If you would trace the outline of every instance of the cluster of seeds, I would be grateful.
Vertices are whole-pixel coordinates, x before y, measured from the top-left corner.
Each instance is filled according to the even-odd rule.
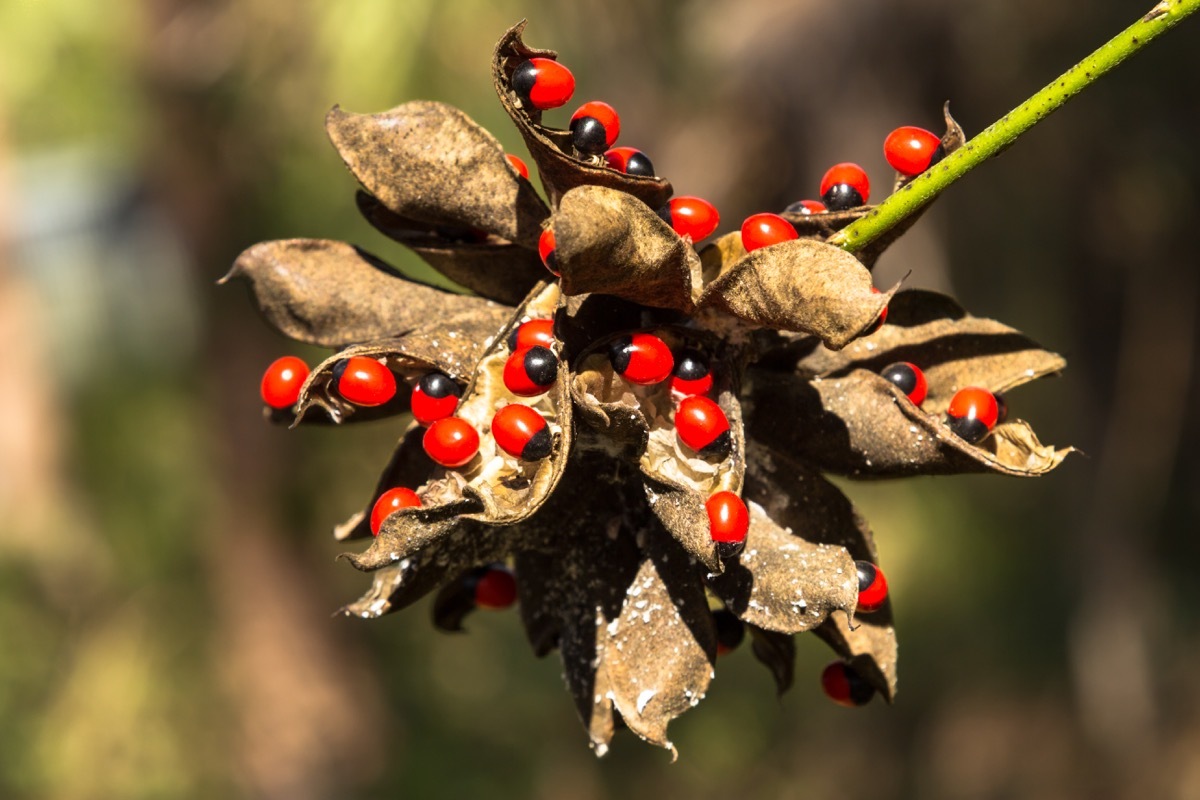
[[[1021,375],[1054,373],[1063,362],[997,324],[955,312],[930,292],[892,296],[893,325],[873,340],[897,355],[860,354],[833,360],[852,338],[879,332],[889,314],[866,274],[883,248],[849,255],[823,240],[869,210],[870,180],[858,163],[840,162],[824,172],[815,197],[744,219],[740,233],[691,249],[719,229],[720,212],[704,198],[676,195],[645,152],[621,144],[618,111],[602,100],[578,105],[565,130],[541,125],[541,113],[567,105],[575,93],[575,77],[546,50],[531,50],[521,42],[522,23],[502,37],[492,64],[498,93],[535,159],[548,204],[533,189],[526,160],[504,152],[463,113],[439,103],[413,102],[381,115],[330,114],[329,135],[360,182],[359,207],[370,222],[481,297],[457,297],[470,308],[439,345],[440,328],[407,316],[388,327],[365,325],[354,313],[376,311],[377,266],[341,242],[296,241],[249,249],[240,260],[264,296],[287,295],[270,314],[282,331],[293,328],[292,294],[332,267],[355,272],[363,285],[341,300],[358,302],[345,329],[314,338],[300,325],[298,339],[318,344],[360,342],[316,369],[291,355],[272,363],[262,380],[262,397],[275,420],[298,420],[315,404],[338,423],[360,407],[368,420],[408,409],[424,433],[402,439],[426,473],[386,476],[373,503],[338,530],[338,537],[374,535],[374,544],[351,563],[378,576],[370,592],[346,611],[367,618],[394,611],[440,582],[433,620],[448,631],[475,608],[508,608],[517,601],[520,569],[523,621],[540,655],[594,614],[605,578],[575,579],[604,558],[629,561],[629,544],[648,575],[627,586],[628,597],[655,590],[683,613],[676,587],[707,603],[714,628],[656,652],[649,641],[670,635],[671,616],[650,636],[614,616],[598,627],[595,653],[562,651],[569,682],[599,753],[617,716],[647,740],[669,747],[665,724],[695,703],[712,677],[711,658],[734,650],[750,632],[755,656],[772,670],[782,692],[791,684],[791,633],[814,628],[843,657],[820,675],[824,694],[843,706],[894,693],[895,643],[886,578],[878,565],[869,529],[838,503],[811,503],[849,533],[838,542],[806,538],[808,499],[842,498],[820,471],[852,475],[939,471],[955,457],[1011,474],[1035,474],[1056,465],[1067,452],[1045,449],[1018,420],[1001,432],[1038,455],[1037,465],[1001,463],[972,448],[1005,419],[1004,398],[972,385],[950,397],[945,420],[958,439],[931,435],[945,451],[896,463],[871,463],[876,448],[890,458],[888,438],[857,422],[883,410],[932,429],[943,400],[914,362],[892,362],[879,374],[925,411],[915,414],[869,371],[897,356],[928,364],[989,358],[959,342],[926,359],[909,329],[915,303],[928,303],[949,334],[998,335],[1027,352]],[[623,482],[640,471],[652,518],[708,575],[692,575],[621,528],[598,544],[586,536],[614,502],[629,510]],[[961,146],[966,136],[946,111],[947,136],[906,125],[889,134],[882,146],[899,188]],[[759,356],[724,328],[726,314],[755,328],[811,335],[826,343],[791,374],[747,371]],[[563,552],[570,579],[528,542],[478,551],[468,528],[440,534],[443,512],[557,542],[562,529],[583,531]],[[409,119],[422,121],[414,130],[458,132],[467,160],[483,167],[434,193],[390,165],[392,154],[439,180],[461,161],[436,138],[411,145],[394,132]],[[784,390],[808,380],[823,409],[798,409],[806,434],[796,438],[794,420],[768,419],[738,395],[775,382]],[[577,479],[552,512],[578,519],[531,517],[558,485],[571,452],[584,452],[607,471]],[[794,450],[818,443],[795,462],[804,484],[768,464],[775,434],[788,434]],[[628,471],[618,447],[597,447],[590,437],[605,427],[618,444],[628,441],[623,425],[634,425],[641,440]],[[459,511],[447,499],[469,487],[492,504],[482,515]],[[860,391],[823,396],[821,378],[841,372]],[[800,546],[821,558],[801,571],[786,553]],[[831,445],[821,428],[822,413],[842,422]],[[982,368],[954,385],[984,383],[992,377]],[[791,285],[790,262],[813,279]],[[798,499],[792,507],[769,507],[780,493]],[[579,601],[589,613],[564,612],[564,600]],[[446,296],[409,307],[451,307]],[[547,284],[537,260],[561,282]],[[485,263],[487,280],[465,268]],[[406,303],[413,285],[397,281]],[[421,571],[437,581],[409,583]],[[995,387],[1021,383],[996,375]],[[858,585],[843,579],[854,563]],[[588,518],[587,502],[606,510]],[[650,625],[650,609],[635,616]]]
[[[1002,397],[980,387],[965,387],[956,392],[952,397],[947,410],[946,421],[953,432],[968,443],[975,444],[981,441],[999,424],[1005,421],[1007,414],[1007,406]],[[914,405],[921,406],[927,396],[928,384],[923,371],[916,365],[909,362],[898,362],[886,366],[880,374],[903,392]]]

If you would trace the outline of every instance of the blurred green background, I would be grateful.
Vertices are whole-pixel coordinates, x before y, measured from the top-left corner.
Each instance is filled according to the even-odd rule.
[[[370,625],[329,615],[364,588],[328,532],[368,495],[400,428],[395,423],[291,432],[262,423],[256,383],[269,360],[297,349],[261,323],[241,287],[214,286],[239,251],[260,240],[296,236],[346,238],[409,268],[421,268],[356,217],[353,181],[323,137],[322,116],[333,103],[365,113],[423,97],[460,105],[519,155],[525,150],[492,95],[488,66],[494,39],[525,15],[531,45],[556,48],[578,77],[577,99],[606,98],[622,111],[622,143],[642,147],[680,192],[711,198],[732,231],[746,215],[814,195],[822,171],[835,160],[859,160],[881,187],[889,181],[880,142],[901,123],[937,128],[943,99],[973,134],[1146,10],[1149,0],[1012,0],[827,3],[765,0],[567,4],[504,0],[292,0],[6,0],[0,4],[0,331],[4,333],[0,433],[0,797],[25,798],[725,798],[1200,798],[1200,628],[1197,344],[1200,99],[1200,19],[1186,22],[953,189],[880,264],[877,281],[952,291],[975,313],[1007,321],[1070,359],[1067,375],[1015,393],[1009,404],[1048,441],[1085,450],[1042,481],[979,477],[847,485],[874,526],[895,599],[902,650],[899,702],[847,712],[821,697],[816,677],[830,655],[817,640],[800,636],[796,688],[781,701],[746,647],[725,659],[707,701],[672,725],[680,762],[625,735],[602,761],[590,754],[554,657],[533,659],[514,614],[475,615],[467,637],[434,635],[426,604]]]

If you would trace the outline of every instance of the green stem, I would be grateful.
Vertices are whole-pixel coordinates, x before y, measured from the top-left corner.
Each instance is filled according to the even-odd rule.
[[[1151,11],[954,152],[883,201],[869,213],[830,238],[829,242],[851,252],[859,250],[928,204],[941,192],[976,166],[1007,148],[1021,135],[1138,50],[1200,8],[1200,0],[1162,0]]]

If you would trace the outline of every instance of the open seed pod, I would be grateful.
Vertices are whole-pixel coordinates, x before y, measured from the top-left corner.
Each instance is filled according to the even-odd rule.
[[[553,212],[508,164],[496,140],[460,112],[436,102],[413,102],[374,116],[331,111],[326,126],[338,152],[359,182],[358,207],[369,222],[478,298],[409,281],[375,257],[344,243],[300,239],[258,244],[241,254],[229,276],[247,280],[268,322],[292,338],[337,351],[311,371],[294,406],[268,415],[294,424],[359,422],[398,416],[399,445],[360,509],[334,530],[338,540],[371,539],[366,549],[342,557],[372,579],[364,594],[342,610],[350,618],[377,619],[432,593],[434,625],[457,632],[475,607],[508,608],[515,596],[528,640],[538,657],[558,651],[568,687],[593,748],[602,755],[620,728],[674,752],[667,726],[706,695],[718,656],[718,619],[745,637],[782,694],[794,683],[794,634],[813,630],[890,702],[897,687],[896,635],[889,603],[859,597],[856,559],[878,563],[871,529],[824,473],[877,477],[981,471],[1032,477],[1056,467],[1070,450],[1043,446],[1022,420],[1004,420],[975,444],[958,437],[942,418],[964,385],[1001,393],[1065,367],[1062,359],[1006,325],[969,314],[950,299],[927,291],[874,292],[868,267],[889,238],[855,257],[824,240],[871,208],[793,218],[802,238],[746,252],[737,233],[718,237],[699,252],[655,214],[672,194],[666,180],[627,175],[573,151],[569,132],[549,127],[512,86],[513,73],[527,58],[557,58],[522,43],[522,22],[502,35],[491,62],[496,92],[538,164]],[[879,373],[898,360],[920,365],[929,386],[916,401]],[[538,245],[545,228],[553,232],[555,278],[544,267]],[[962,145],[962,133],[947,113],[946,151]],[[483,575],[503,578],[488,595]]]

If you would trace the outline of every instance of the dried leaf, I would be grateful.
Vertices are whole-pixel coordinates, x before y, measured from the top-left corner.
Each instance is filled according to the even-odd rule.
[[[802,531],[787,531],[774,522],[758,503],[749,502],[751,522],[744,549],[736,562],[726,562],[724,574],[708,576],[709,588],[744,622],[768,630],[789,634],[808,630],[822,623],[834,609],[853,609],[857,601],[857,582],[854,564],[847,551],[841,546],[813,543],[804,538]]]
[[[786,457],[769,451],[761,445],[752,443],[748,450],[749,466],[746,477],[745,498],[761,504],[771,518],[812,542],[835,545],[845,548],[852,559],[880,563],[869,525],[840,490],[818,473]],[[871,613],[858,615],[851,630],[849,615],[844,611],[835,611],[814,631],[843,658],[851,661],[857,672],[867,680],[891,703],[896,685],[897,644],[890,599],[881,608]]]
[[[692,295],[692,268],[699,270],[698,259],[691,247],[645,204],[623,192],[598,186],[582,186],[566,193],[551,220],[556,242],[555,254],[564,294],[600,293],[624,298],[644,305],[688,312],[694,310]]]
[[[605,624],[602,657],[613,703],[630,729],[647,742],[676,751],[666,734],[669,722],[701,701],[711,680],[716,653],[716,631],[708,606],[703,586],[676,546],[660,552],[653,552],[641,562],[637,574],[629,586],[619,615]]]
[[[818,336],[830,347],[836,349],[844,346],[873,324],[890,298],[890,293],[873,293],[870,274],[855,258],[838,248],[813,240],[800,239],[765,247],[751,253],[706,286],[699,302],[700,306],[720,309],[751,323],[780,330],[808,333]]]
[[[362,115],[345,112],[336,106],[327,114],[325,130],[351,172],[367,190],[398,216],[436,225],[472,227],[534,249],[548,210],[529,182],[517,175],[507,162],[499,141],[459,110],[438,102],[412,101],[380,114]]]
[[[482,297],[509,305],[519,304],[538,281],[548,276],[546,270],[535,251],[492,236],[480,242],[456,238],[422,223],[406,219],[390,211],[369,193],[361,190],[356,193],[356,200],[360,211],[371,224],[386,235],[410,248],[442,275]]]
[[[292,239],[260,243],[243,251],[221,283],[238,277],[249,282],[260,310],[273,327],[295,340],[335,348],[356,342],[395,336],[419,327],[432,319],[449,319],[463,314],[493,314],[498,308],[486,300],[459,295],[409,280],[374,256],[342,242],[313,239]]]
[[[757,370],[750,370],[754,414],[747,420],[747,437],[765,444],[777,453],[786,453],[820,469],[853,477],[897,477],[906,475],[993,472],[1017,476],[1039,475],[1054,469],[1072,450],[1043,446],[1026,423],[1019,420],[1003,423],[981,442],[973,446],[954,434],[941,418],[913,405],[896,387],[877,374],[856,368],[843,377],[805,381],[792,376]],[[794,420],[793,424],[779,426],[778,419]]]
[[[556,205],[564,194],[577,186],[590,185],[602,186],[628,193],[642,201],[652,209],[657,209],[666,204],[673,192],[670,183],[660,178],[629,175],[609,168],[603,158],[594,158],[586,161],[574,157],[570,131],[546,127],[541,124],[541,112],[535,108],[525,106],[511,86],[511,75],[518,65],[530,58],[537,57],[558,60],[555,51],[530,48],[523,43],[521,36],[526,23],[522,21],[507,31],[497,44],[493,56],[492,69],[494,86],[502,105],[524,138],[529,152],[538,166],[541,179],[552,204]]]
[[[604,434],[606,438],[626,446],[629,460],[636,459],[644,477],[646,495],[654,514],[692,558],[714,573],[723,568],[716,544],[711,539],[705,500],[717,490],[740,493],[744,461],[741,413],[735,390],[738,374],[734,361],[711,349],[715,341],[694,331],[679,329],[656,329],[651,332],[663,339],[675,353],[687,348],[708,350],[714,383],[712,393],[729,422],[731,438],[729,453],[723,456],[701,455],[680,442],[674,426],[675,401],[666,382],[652,386],[635,386],[625,381],[613,368],[607,352],[608,340],[602,340],[579,358],[572,384],[572,393],[580,418]]]
[[[752,637],[751,647],[755,658],[769,670],[776,683],[777,693],[780,697],[790,689],[794,681],[795,643],[792,635],[762,629],[752,625],[747,625]]]
[[[793,343],[795,371],[804,376],[841,377],[858,368],[879,372],[892,363],[906,361],[915,364],[924,371],[930,389],[921,409],[934,414],[944,413],[954,393],[967,386],[980,386],[998,393],[1006,392],[1031,380],[1060,372],[1067,365],[1063,357],[1043,349],[1035,342],[1018,331],[997,321],[971,316],[950,297],[927,291],[909,290],[895,294],[890,303],[886,324],[879,331],[854,341],[842,350],[832,351],[817,344],[806,353],[811,344]],[[780,365],[779,354],[774,354],[772,362]]]

